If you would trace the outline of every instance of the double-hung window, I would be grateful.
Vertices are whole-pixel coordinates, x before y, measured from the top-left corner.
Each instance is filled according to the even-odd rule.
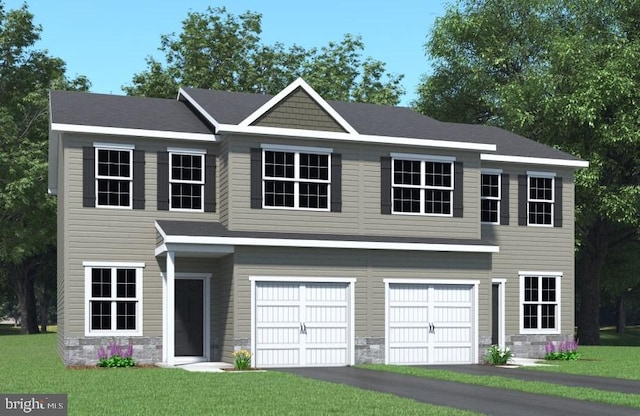
[[[527,202],[528,210],[528,225],[553,226],[553,217],[555,198],[554,185],[555,179],[553,174],[541,172],[528,172],[528,198]]]
[[[204,168],[205,164],[205,152],[195,151],[169,150],[169,167],[170,175],[169,179],[170,195],[170,210],[203,211],[203,198],[205,182]]]
[[[500,224],[501,189],[501,172],[495,171],[483,170],[481,174],[481,222],[492,224]]]
[[[520,272],[521,310],[521,332],[526,333],[559,333],[560,329],[560,283],[561,273]]]
[[[97,146],[95,149],[95,156],[96,206],[101,207],[114,207],[131,208],[133,203],[133,194],[132,190],[133,182],[133,147],[125,146]]]
[[[453,211],[454,173],[454,158],[442,157],[417,157],[410,155],[392,154],[391,168],[392,185],[392,213],[417,214],[422,214],[446,216],[451,216]]]
[[[263,208],[288,208],[318,210],[329,210],[331,204],[330,200],[331,174],[331,149],[317,148],[301,148],[272,146],[262,148],[263,172]]]
[[[85,272],[86,322],[85,329],[86,335],[142,335],[142,275],[143,263],[112,263],[84,262]]]

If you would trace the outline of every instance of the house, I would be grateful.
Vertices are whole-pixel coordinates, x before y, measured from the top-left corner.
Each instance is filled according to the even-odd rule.
[[[255,366],[340,366],[364,363],[421,364],[479,363],[491,343],[510,346],[517,356],[540,357],[546,342],[574,336],[574,172],[588,162],[496,127],[439,122],[407,108],[327,101],[300,78],[275,96],[183,88],[176,100],[53,91],[50,96],[50,191],[58,201],[58,351],[66,365],[96,363],[98,347],[113,339],[134,344],[134,357],[141,362],[161,362],[171,365],[196,361],[232,361],[233,350],[251,349]]]

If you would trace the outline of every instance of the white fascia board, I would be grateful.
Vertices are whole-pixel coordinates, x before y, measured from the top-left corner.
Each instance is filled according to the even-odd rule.
[[[490,154],[481,154],[480,157],[481,161],[489,161],[513,163],[532,164],[543,165],[572,167],[581,168],[585,168],[589,166],[589,161],[559,159],[513,156]]]
[[[333,132],[310,130],[269,127],[232,125],[228,124],[221,124],[218,134],[236,134],[255,135],[304,139],[319,139],[352,142],[357,142],[421,147],[424,148],[436,148],[481,151],[496,151],[496,145],[492,144],[474,143],[440,140],[368,135]]]
[[[219,124],[215,118],[211,115],[194,99],[182,88],[180,88],[178,94],[178,100],[182,96],[208,121],[214,126],[215,133],[219,128]]]
[[[219,237],[170,236],[166,236],[164,243],[165,245],[176,244],[196,244],[213,245],[236,246],[259,246],[282,247],[324,248],[386,250],[458,252],[489,253],[499,253],[499,247],[490,245],[439,244],[421,243],[368,242],[364,241],[295,239],[263,238]]]
[[[212,134],[167,131],[139,129],[97,126],[52,123],[51,128],[52,131],[80,133],[126,136],[160,138],[189,140],[213,142],[217,140],[216,136]]]
[[[60,145],[60,132],[54,132],[50,130],[49,135],[48,162],[48,193],[57,197],[58,193],[57,185],[58,179],[58,161]]]
[[[352,134],[357,134],[356,130],[337,112],[310,86],[301,78],[298,78],[259,108],[242,121],[238,126],[249,126],[279,103],[296,89],[300,87],[340,125],[343,128],[348,132]]]

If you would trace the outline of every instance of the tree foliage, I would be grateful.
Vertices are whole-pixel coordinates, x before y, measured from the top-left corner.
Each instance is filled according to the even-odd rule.
[[[47,52],[33,47],[40,37],[41,27],[35,25],[26,5],[14,10],[6,11],[0,1],[0,138],[0,242],[0,266],[4,271],[0,276],[9,281],[11,287],[17,295],[22,317],[22,330],[29,333],[38,331],[35,310],[34,284],[36,276],[34,272],[43,255],[55,244],[56,227],[55,200],[48,196],[47,187],[48,88],[52,87],[61,88],[88,89],[88,82],[83,76],[70,81],[64,77],[65,67],[61,59],[49,56]]]
[[[581,343],[599,343],[598,309],[600,302],[599,281],[609,250],[632,238],[640,227],[640,69],[640,2],[632,0],[461,0],[438,19],[426,47],[428,53],[435,60],[433,75],[424,78],[414,105],[417,110],[443,120],[497,125],[589,160],[590,167],[577,172],[576,182],[577,240],[579,245],[578,280],[578,324]]]
[[[397,104],[405,91],[400,83],[404,76],[387,73],[384,62],[368,57],[363,58],[364,45],[362,38],[346,34],[340,42],[331,42],[324,47],[306,49],[298,45],[286,47],[281,43],[266,45],[261,42],[261,14],[248,11],[238,16],[228,13],[225,8],[208,8],[205,13],[191,12],[182,23],[182,33],[162,35],[160,49],[164,54],[164,62],[148,57],[146,70],[133,76],[132,85],[122,87],[130,95],[174,98],[179,86],[234,91],[275,94],[299,77],[303,77],[323,98],[350,101]]]

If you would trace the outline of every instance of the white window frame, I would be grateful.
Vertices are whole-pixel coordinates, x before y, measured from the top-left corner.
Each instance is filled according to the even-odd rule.
[[[553,172],[547,172],[527,171],[527,225],[533,227],[554,227],[555,217],[554,219],[555,199],[555,178],[556,174]],[[551,224],[538,224],[530,222],[530,203],[549,203],[551,207]],[[551,179],[551,200],[543,199],[530,199],[531,178],[536,178]]]
[[[329,212],[331,209],[331,192],[332,180],[331,169],[333,149],[329,148],[276,145],[261,145],[262,156],[261,177],[262,185],[262,209],[287,210],[316,211]],[[294,153],[294,178],[272,177],[266,177],[265,160],[265,152],[277,152]],[[270,206],[266,206],[265,182],[269,180],[273,181],[290,182],[294,182],[294,207]],[[306,179],[300,177],[300,153],[320,155],[324,155],[328,156],[328,180],[318,179]],[[300,207],[300,182],[311,183],[327,184],[327,208],[312,208]]]
[[[496,169],[481,169],[480,197],[481,201],[484,200],[493,200],[497,201],[497,222],[491,222],[481,221],[482,224],[500,224],[501,209],[502,191],[502,170]],[[498,197],[486,196],[482,196],[482,175],[498,176],[498,181],[497,185],[498,189]],[[482,201],[480,206],[481,212],[481,220],[482,218]]]
[[[519,271],[519,326],[521,334],[561,334],[561,286],[563,273],[559,272],[539,271]],[[538,328],[524,328],[524,305],[526,304],[537,304]],[[534,302],[525,302],[525,277],[533,277],[538,279],[538,301]],[[556,305],[555,328],[542,328],[542,304]],[[542,301],[542,286],[541,282],[542,278],[555,278],[555,290],[556,298],[555,302],[546,301]]]
[[[146,263],[134,262],[103,262],[85,261],[83,264],[85,276],[85,336],[143,336],[143,325],[143,270]],[[95,330],[91,329],[91,304],[92,300],[109,301],[112,303],[111,314],[112,330]],[[96,298],[92,297],[92,270],[96,268],[111,269],[112,278],[111,283],[112,287],[111,292],[112,296],[109,298]],[[136,330],[121,330],[113,329],[116,325],[117,319],[117,307],[114,305],[119,301],[136,301]],[[135,269],[136,283],[136,298],[117,298],[116,282],[117,269]]]
[[[401,215],[410,215],[442,217],[453,217],[454,205],[455,173],[455,164],[456,158],[447,156],[421,155],[398,153],[391,153],[391,206],[392,214]],[[420,185],[415,185],[395,184],[395,160],[420,161]],[[420,189],[420,212],[408,212],[396,211],[394,208],[394,188],[399,188],[416,189]],[[426,172],[425,163],[428,162],[450,164],[451,180],[451,187],[435,186],[430,186],[426,185]],[[425,196],[427,190],[449,190],[450,194],[450,212],[447,214],[431,213],[425,213]]]
[[[103,143],[94,143],[94,148],[95,196],[95,206],[98,208],[121,209],[133,209],[133,172],[134,166],[133,155],[134,145]],[[105,176],[99,175],[99,150],[114,151],[125,151],[129,152],[130,168],[128,177]],[[110,205],[101,205],[99,202],[99,186],[98,184],[99,180],[115,180],[122,181],[127,180],[129,183],[129,202],[128,206]]]
[[[206,150],[196,149],[168,148],[167,150],[169,154],[169,210],[179,212],[204,212],[205,186],[205,170],[206,172],[205,160]],[[199,181],[180,180],[172,178],[173,168],[173,155],[194,156],[199,156],[201,159],[201,180]],[[183,208],[173,208],[172,203],[172,199],[173,184],[183,184],[200,185],[201,189],[201,204],[200,208],[193,209]]]

